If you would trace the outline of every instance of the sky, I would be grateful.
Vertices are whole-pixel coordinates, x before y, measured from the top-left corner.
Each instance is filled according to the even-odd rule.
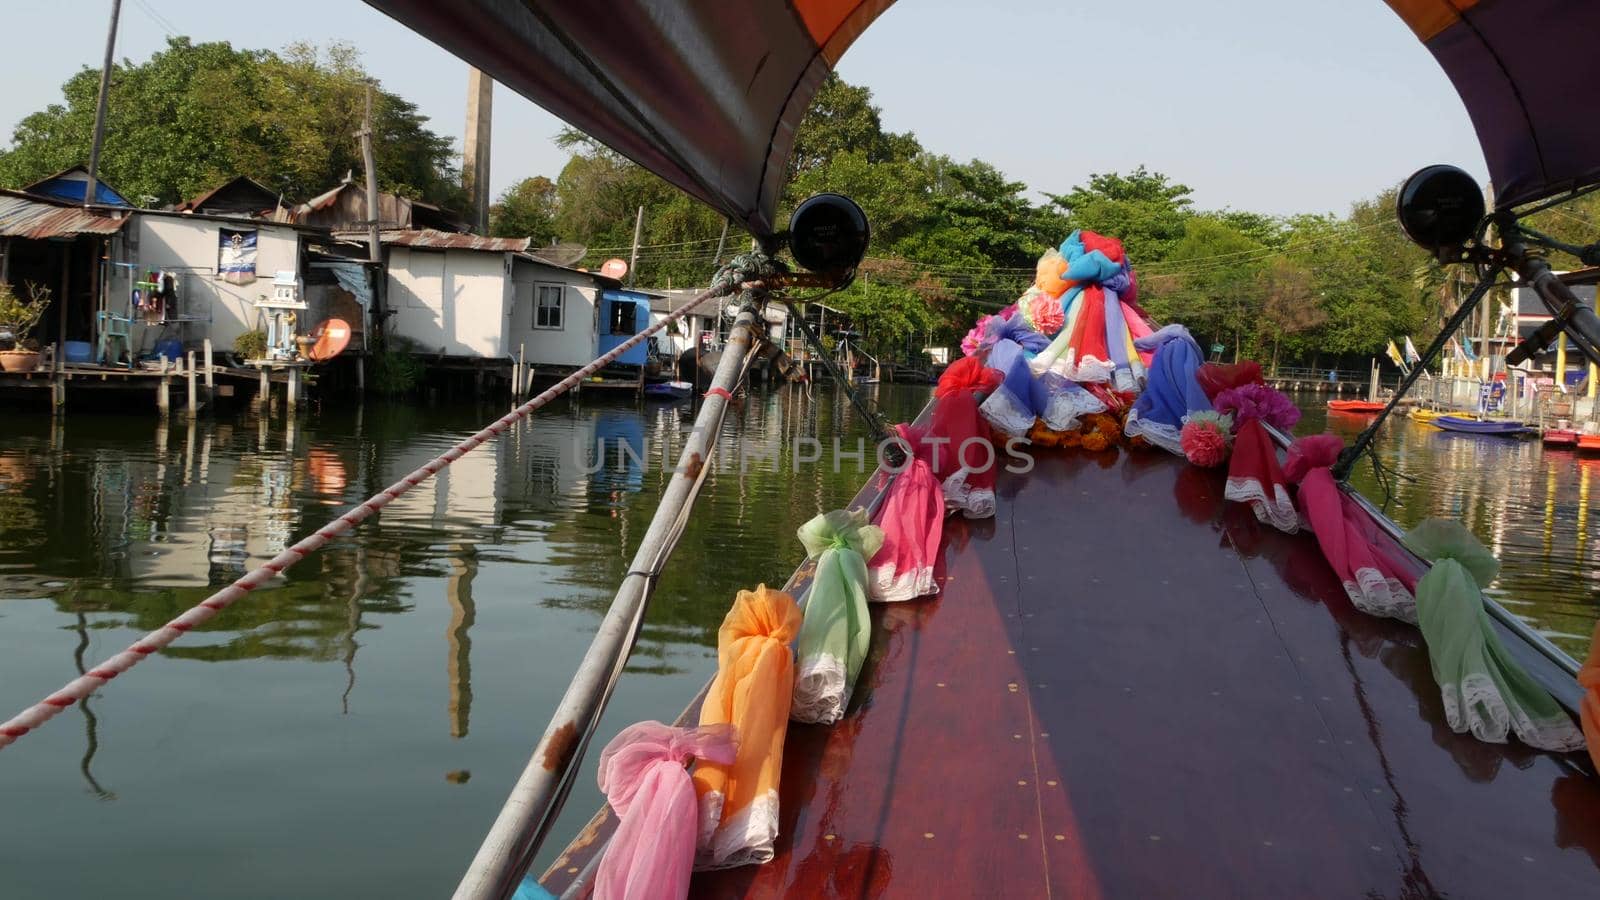
[[[1125,0],[1115,3],[1062,0],[989,0],[976,8],[969,0],[899,0],[847,51],[838,69],[846,80],[871,87],[888,129],[914,132],[926,149],[960,159],[983,158],[1035,192],[1063,193],[1095,172],[1129,171],[1141,163],[1193,188],[1196,206],[1282,214],[1347,211],[1352,202],[1374,195],[1424,165],[1448,161],[1486,179],[1485,163],[1464,109],[1441,69],[1382,0],[1229,0],[1228,4],[1173,0]],[[117,56],[141,61],[164,45],[169,33],[273,50],[294,41],[347,42],[362,48],[364,64],[387,88],[417,103],[435,130],[461,141],[467,86],[466,64],[358,0],[289,0],[245,5],[204,0],[124,0]],[[99,66],[111,0],[2,0],[0,32],[11,37],[0,60],[0,138],[7,142],[18,120],[60,98],[60,85],[82,66]],[[495,194],[527,175],[557,176],[567,156],[552,141],[562,123],[505,87],[496,87],[490,182]]]

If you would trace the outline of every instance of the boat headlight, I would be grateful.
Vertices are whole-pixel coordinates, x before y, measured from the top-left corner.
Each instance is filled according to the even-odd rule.
[[[1404,232],[1413,242],[1436,255],[1457,255],[1475,238],[1486,212],[1483,192],[1473,176],[1458,167],[1447,165],[1433,165],[1420,170],[1407,179],[1397,195],[1397,217]]]
[[[825,274],[844,273],[854,270],[863,260],[870,241],[870,228],[866,215],[859,205],[847,197],[834,193],[821,193],[810,197],[799,204],[791,216],[789,224],[789,247],[797,263],[806,270]]]

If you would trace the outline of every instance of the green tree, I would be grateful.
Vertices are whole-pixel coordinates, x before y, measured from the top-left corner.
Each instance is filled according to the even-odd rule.
[[[347,172],[360,167],[360,150],[353,131],[361,119],[368,78],[353,47],[337,43],[320,51],[308,44],[294,44],[281,53],[237,49],[227,42],[193,43],[179,36],[142,64],[123,59],[113,71],[100,175],[134,199],[170,203],[196,195],[236,175],[246,175],[298,201],[334,186]],[[414,104],[379,88],[374,91],[374,126],[379,183],[384,189],[448,206],[458,206],[463,198],[450,140],[430,130]],[[63,85],[63,101],[23,118],[14,131],[10,147],[0,153],[0,185],[18,187],[87,160],[92,136],[99,72],[85,67]]]
[[[1065,212],[1071,228],[1086,229],[1120,238],[1136,266],[1164,260],[1185,234],[1185,222],[1191,213],[1192,189],[1142,165],[1127,175],[1116,173],[1091,175],[1087,184],[1077,186],[1064,195],[1048,194],[1051,203]]]
[[[557,235],[556,220],[558,194],[556,184],[542,175],[523,179],[502,192],[490,209],[490,235],[500,237],[531,237],[535,245],[547,243]]]

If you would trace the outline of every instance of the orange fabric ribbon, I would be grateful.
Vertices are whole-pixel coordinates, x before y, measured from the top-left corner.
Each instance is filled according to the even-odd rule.
[[[1600,625],[1597,625],[1591,643],[1590,651],[1587,660],[1577,674],[1577,680],[1584,693],[1580,706],[1580,720],[1589,753],[1597,768],[1600,768]]]
[[[726,765],[702,760],[692,775],[699,798],[701,819],[696,868],[724,868],[768,861],[773,857],[778,828],[778,788],[784,742],[793,691],[794,663],[790,644],[797,638],[802,622],[801,612],[790,595],[761,585],[754,591],[740,591],[718,632],[719,667],[701,709],[700,726],[733,724],[739,744],[734,762]]]

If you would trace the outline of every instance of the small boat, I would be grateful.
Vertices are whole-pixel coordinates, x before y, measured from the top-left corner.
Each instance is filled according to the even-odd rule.
[[[1569,448],[1578,445],[1580,438],[1578,431],[1568,429],[1552,428],[1544,431],[1542,435],[1543,444],[1548,447]]]
[[[1589,454],[1600,454],[1600,434],[1589,434],[1586,433],[1577,435],[1576,444],[1577,448],[1580,453]]]
[[[690,396],[693,392],[693,385],[689,381],[669,381],[646,384],[643,389],[646,399],[667,400],[683,399]]]
[[[1521,422],[1501,420],[1473,419],[1446,415],[1437,417],[1430,424],[1440,429],[1461,433],[1502,436],[1514,436],[1529,433],[1535,430]]]
[[[1416,421],[1426,423],[1430,422],[1446,414],[1438,410],[1432,410],[1418,407],[1409,411],[1408,417]]]
[[[1352,413],[1379,413],[1386,407],[1386,403],[1376,401],[1358,400],[1329,400],[1326,406],[1330,411]]]

